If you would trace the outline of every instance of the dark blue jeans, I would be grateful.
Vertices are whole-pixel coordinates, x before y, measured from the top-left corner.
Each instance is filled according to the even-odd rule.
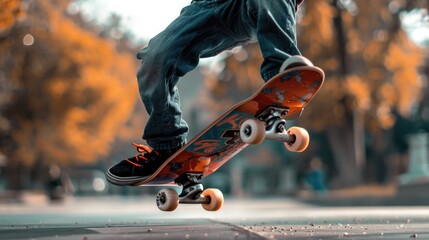
[[[300,54],[296,41],[295,18],[296,0],[194,0],[191,4],[183,9],[179,17],[172,22],[166,29],[150,40],[148,46],[140,51],[136,56],[142,61],[137,74],[140,94],[149,116],[143,137],[153,149],[169,149],[185,145],[189,125],[183,120],[180,108],[179,95],[176,85],[179,79],[198,65],[200,58],[213,56],[225,50],[254,41],[258,41],[264,58],[261,68],[261,76],[266,81],[277,74],[282,63],[290,56]]]

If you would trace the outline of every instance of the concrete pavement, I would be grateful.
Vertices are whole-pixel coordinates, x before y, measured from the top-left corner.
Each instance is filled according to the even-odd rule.
[[[71,198],[61,204],[52,205],[41,195],[24,197],[24,202],[17,203],[0,204],[0,239],[141,239],[336,239],[340,238],[351,239],[429,239],[429,207],[322,207],[304,204],[285,198],[255,199],[225,199],[225,204],[220,212],[207,212],[197,205],[180,205],[175,212],[162,212],[157,209],[153,196],[127,198],[117,197],[95,198]]]

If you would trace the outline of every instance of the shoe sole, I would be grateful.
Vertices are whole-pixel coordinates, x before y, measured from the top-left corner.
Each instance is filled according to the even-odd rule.
[[[300,55],[294,55],[287,59],[281,66],[279,72],[280,73],[288,69],[301,66],[314,66],[312,62],[308,59]]]
[[[110,173],[110,168],[109,168],[106,173],[106,179],[109,183],[120,186],[134,185],[135,184],[145,180],[148,176],[142,177],[143,176],[127,177],[119,177]]]

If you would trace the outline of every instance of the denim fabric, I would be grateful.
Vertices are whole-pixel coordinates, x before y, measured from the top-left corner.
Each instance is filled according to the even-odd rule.
[[[296,0],[195,0],[182,10],[180,16],[169,25],[166,29],[150,40],[148,46],[138,52],[137,57],[142,60],[137,76],[140,94],[149,116],[143,137],[152,148],[159,149],[171,149],[185,144],[188,127],[187,123],[183,120],[180,108],[179,95],[176,85],[179,79],[198,65],[200,58],[213,56],[225,50],[254,41],[258,41],[264,58],[261,68],[261,76],[266,81],[277,74],[282,63],[290,56],[300,54],[296,41],[295,18]]]

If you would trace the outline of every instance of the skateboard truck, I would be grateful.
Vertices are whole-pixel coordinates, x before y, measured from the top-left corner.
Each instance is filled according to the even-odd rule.
[[[286,123],[285,117],[289,114],[289,108],[274,107],[270,107],[265,110],[256,116],[257,119],[266,123],[266,129],[265,138],[276,141],[291,143],[295,142],[295,136],[288,134],[285,127]]]
[[[305,150],[309,143],[309,134],[305,129],[297,127],[291,127],[287,131],[285,127],[286,123],[286,118],[289,112],[289,108],[276,107],[269,107],[259,114],[255,116],[256,120],[251,118],[244,121],[240,127],[240,137],[243,142],[249,144],[258,144],[266,139],[283,142],[287,149],[293,152],[301,152]],[[302,113],[303,108],[298,114]]]
[[[206,204],[210,203],[210,199],[201,195],[203,191],[203,186],[199,181],[202,179],[203,175],[202,173],[185,173],[175,180],[175,181],[179,186],[183,186],[182,192],[179,196],[179,203],[188,204],[198,203],[202,204]]]

